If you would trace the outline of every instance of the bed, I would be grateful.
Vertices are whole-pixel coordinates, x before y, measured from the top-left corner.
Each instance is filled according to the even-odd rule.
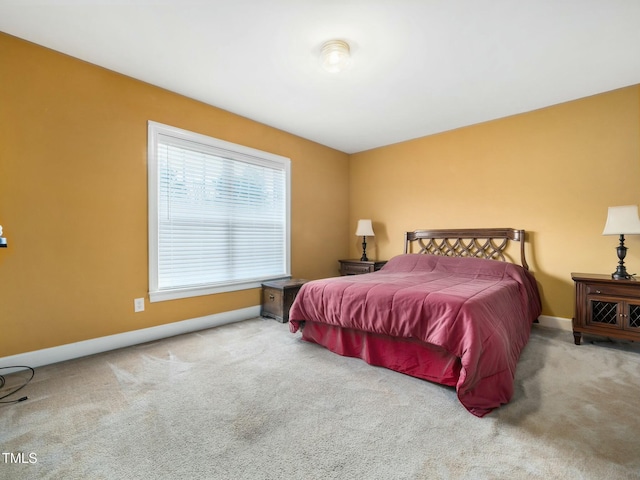
[[[290,310],[290,332],[301,331],[302,339],[319,344],[338,354],[362,359],[371,364],[455,388],[460,402],[472,414],[482,417],[513,398],[516,365],[522,351],[528,341],[532,324],[541,313],[541,300],[535,279],[529,271],[525,256],[525,230],[498,229],[417,230],[405,233],[404,252],[392,258],[378,271],[361,275],[337,277],[307,282],[301,288]]]

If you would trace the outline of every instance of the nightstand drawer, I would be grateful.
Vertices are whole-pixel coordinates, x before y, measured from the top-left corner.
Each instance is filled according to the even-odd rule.
[[[262,317],[266,315],[283,318],[283,291],[280,289],[265,287],[263,285],[262,298]]]
[[[638,293],[638,288],[633,286],[623,285],[592,284],[586,284],[586,293],[590,295],[605,295],[628,296],[632,296],[636,297]]]
[[[340,266],[340,273],[342,276],[349,275],[356,275],[370,273],[380,270],[386,263],[386,261],[365,261],[354,259],[350,259],[348,260],[339,260]]]
[[[369,273],[373,271],[373,270],[370,266],[366,265],[345,264],[341,270],[342,275],[356,275],[360,274]]]

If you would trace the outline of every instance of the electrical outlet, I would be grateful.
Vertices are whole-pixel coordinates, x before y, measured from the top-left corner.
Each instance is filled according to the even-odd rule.
[[[145,307],[145,305],[144,298],[136,298],[138,299],[134,299],[134,312],[140,312],[144,311]]]

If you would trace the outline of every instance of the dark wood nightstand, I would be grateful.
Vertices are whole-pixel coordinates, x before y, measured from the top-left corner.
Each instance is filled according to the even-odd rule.
[[[640,282],[635,280],[613,280],[610,275],[598,274],[571,273],[575,284],[575,316],[573,320],[573,331],[575,344],[580,346],[582,333],[589,333],[605,337],[614,337],[631,340],[640,340]]]
[[[300,279],[290,279],[288,280],[282,280],[266,282],[262,284],[262,289],[261,316],[274,319],[282,323],[287,323],[289,319],[289,310],[298,292],[302,286],[308,280]]]
[[[349,275],[355,275],[369,273],[380,270],[388,261],[375,261],[371,260],[367,261],[363,261],[358,259],[346,259],[344,260],[339,260],[340,266],[340,273],[342,276]]]

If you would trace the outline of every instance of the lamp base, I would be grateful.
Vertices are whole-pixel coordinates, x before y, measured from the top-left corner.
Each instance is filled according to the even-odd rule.
[[[366,254],[366,236],[363,236],[362,249],[363,247],[363,253],[360,260],[363,261],[368,261],[368,258]]]
[[[612,279],[617,280],[631,280],[635,279],[634,275],[628,273],[625,266],[621,266],[619,265],[616,269],[616,271],[611,274]]]
[[[632,278],[632,275],[629,275],[624,264],[624,259],[626,256],[627,249],[624,245],[625,237],[624,239],[624,234],[619,234],[619,245],[616,250],[619,261],[615,272],[611,274],[613,280],[628,280]]]
[[[617,280],[630,280],[634,278],[632,275],[626,273],[626,272],[623,274],[617,273],[619,272],[615,272],[611,274],[612,279]]]

